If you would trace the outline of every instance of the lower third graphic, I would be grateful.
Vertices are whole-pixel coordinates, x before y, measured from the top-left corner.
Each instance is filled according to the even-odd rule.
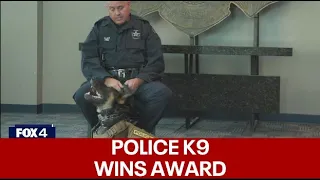
[[[55,138],[56,136],[56,129],[53,125],[49,125],[27,124],[18,124],[20,125],[16,125],[13,127],[9,127],[9,138]]]

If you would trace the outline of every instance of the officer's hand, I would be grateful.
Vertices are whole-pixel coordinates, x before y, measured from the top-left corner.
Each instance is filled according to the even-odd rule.
[[[111,87],[115,89],[120,92],[123,87],[123,86],[117,79],[111,78],[106,78],[104,83],[106,83],[104,84],[108,87]]]
[[[144,81],[142,79],[138,78],[134,78],[134,79],[127,80],[124,84],[128,86],[131,90],[131,91],[135,92],[138,88]]]

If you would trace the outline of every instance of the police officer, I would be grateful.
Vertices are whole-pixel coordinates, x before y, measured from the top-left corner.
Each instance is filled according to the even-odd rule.
[[[138,126],[149,132],[152,132],[162,116],[172,92],[169,88],[159,81],[160,80],[165,68],[163,56],[161,49],[161,41],[158,35],[147,21],[130,13],[130,1],[109,1],[106,6],[109,11],[109,16],[104,17],[94,23],[94,26],[84,42],[82,49],[82,60],[81,64],[82,72],[87,80],[75,93],[73,97],[76,103],[81,109],[87,121],[93,127],[98,123],[98,119],[95,107],[84,99],[84,94],[89,91],[90,86],[89,82],[91,78],[99,78],[103,79],[106,85],[120,90],[125,83],[134,93],[134,106],[140,115]]]

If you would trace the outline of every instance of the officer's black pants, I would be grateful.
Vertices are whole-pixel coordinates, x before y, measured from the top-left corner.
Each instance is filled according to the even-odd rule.
[[[152,133],[155,127],[158,123],[162,117],[164,111],[172,94],[172,92],[167,86],[162,83],[158,81],[153,82],[145,83],[140,86],[137,90],[134,95],[134,106],[140,115],[139,121],[137,126],[144,129],[148,132]],[[96,107],[95,107],[84,99],[84,94],[88,91],[90,87],[90,83],[86,81],[75,93],[73,98],[82,111],[83,115],[91,126],[92,127],[96,125],[99,121],[97,117]]]

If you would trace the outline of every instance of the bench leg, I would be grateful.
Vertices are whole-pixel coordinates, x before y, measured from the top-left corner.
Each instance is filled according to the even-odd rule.
[[[259,122],[260,118],[258,113],[253,113],[251,118],[249,122],[250,130],[253,132],[255,132],[257,126]]]
[[[191,117],[187,117],[185,120],[186,129],[189,129],[198,122],[200,121],[200,117],[196,117],[192,118]]]

